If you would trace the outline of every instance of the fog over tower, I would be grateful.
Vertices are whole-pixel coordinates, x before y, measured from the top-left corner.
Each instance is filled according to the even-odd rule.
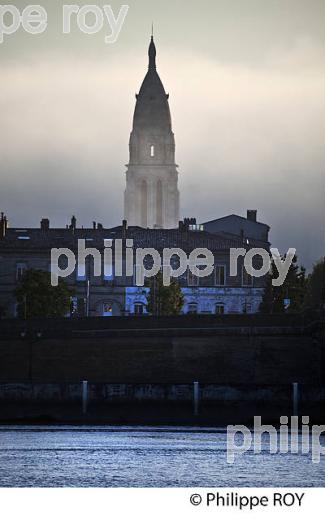
[[[133,127],[130,138],[129,147],[130,158],[126,174],[125,207],[125,218],[129,224],[149,228],[177,228],[179,219],[179,199],[177,166],[175,162],[175,141],[172,128],[168,97],[156,69],[156,49],[152,35],[149,47],[149,68],[138,94],[133,119]]]

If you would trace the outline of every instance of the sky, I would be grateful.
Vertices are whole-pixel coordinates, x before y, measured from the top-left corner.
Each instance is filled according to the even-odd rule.
[[[325,145],[325,0],[175,0],[171,2],[152,0],[124,0],[129,9],[116,43],[106,44],[104,38],[111,33],[107,20],[98,34],[87,35],[81,32],[72,17],[71,34],[62,34],[62,6],[67,1],[37,0],[47,10],[48,26],[44,34],[28,35],[22,27],[14,34],[5,36],[0,49],[0,210],[6,213],[12,226],[23,227],[38,226],[42,217],[49,217],[52,227],[64,226],[75,213],[79,224],[89,228],[94,220],[110,227],[120,224],[123,217],[123,197],[128,149],[135,99],[147,69],[147,52],[153,21],[157,55],[157,68],[169,97],[175,137],[181,199],[181,217],[195,217],[202,222],[234,213],[245,216],[247,209],[258,209],[258,220],[271,226],[270,241],[282,252],[295,246],[300,263],[310,269],[313,263],[325,255]],[[101,7],[109,1],[91,1],[73,1],[76,5],[94,4]],[[8,1],[21,11],[30,3],[24,0]],[[124,2],[115,0],[109,2],[116,16]]]

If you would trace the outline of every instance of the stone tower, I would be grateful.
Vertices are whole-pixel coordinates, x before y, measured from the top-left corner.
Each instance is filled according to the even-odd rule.
[[[152,36],[149,48],[149,68],[136,99],[136,104],[133,121],[133,127],[130,138],[129,147],[130,156],[126,174],[125,206],[125,217],[129,225],[139,226],[146,228],[177,228],[179,219],[179,199],[177,166],[175,162],[175,141],[172,128],[168,97],[156,69],[156,49]]]

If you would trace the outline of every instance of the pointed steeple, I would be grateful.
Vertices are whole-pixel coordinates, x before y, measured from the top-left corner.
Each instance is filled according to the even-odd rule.
[[[153,34],[151,37],[151,41],[149,47],[148,56],[149,54],[149,70],[155,70],[156,68],[156,49],[153,37]]]
[[[172,132],[171,119],[168,101],[168,95],[165,90],[157,71],[156,66],[156,49],[153,37],[152,35],[149,47],[149,69],[144,79],[139,92],[136,96],[137,101],[134,114],[133,125],[133,130],[138,131],[145,130],[147,133],[149,128],[156,133]]]
[[[175,162],[175,143],[167,94],[156,69],[156,49],[152,32],[148,53],[149,57],[149,68],[143,81],[139,92],[136,96],[136,103],[133,120],[133,126],[130,138],[129,147],[130,155],[127,173],[127,185],[125,193],[125,219],[133,226],[140,226],[146,228],[176,228],[179,220],[179,193],[177,185],[178,175],[177,166]]]

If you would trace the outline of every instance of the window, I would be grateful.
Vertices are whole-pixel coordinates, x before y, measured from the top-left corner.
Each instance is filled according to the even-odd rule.
[[[112,316],[113,314],[113,307],[111,303],[104,303],[103,306],[103,316]]]
[[[24,273],[27,269],[27,264],[25,263],[17,263],[16,266],[16,279],[17,281],[21,281],[22,277],[23,277]]]
[[[222,303],[218,303],[216,304],[215,313],[218,315],[223,315],[224,313],[224,304]]]
[[[242,268],[242,285],[245,286],[249,287],[253,286],[253,277],[249,274],[247,272],[244,266]]]
[[[215,284],[215,274],[214,269],[213,271],[210,275],[199,278],[199,285],[203,287],[213,287]]]
[[[134,306],[134,314],[137,315],[143,315],[144,313],[144,304],[142,303],[135,303]]]
[[[155,149],[154,145],[151,145],[150,148],[150,156],[153,157],[155,156]]]
[[[162,182],[160,179],[157,181],[156,202],[156,222],[158,227],[163,227],[163,187]]]
[[[79,274],[78,269],[78,268],[77,266],[75,273],[76,271],[76,280],[77,282],[86,281],[87,279],[86,273],[85,275],[83,275]]]
[[[190,224],[189,226],[189,230],[192,231],[204,231],[204,226],[201,224]]]
[[[109,263],[105,263],[103,271],[103,279],[106,281],[113,281],[114,279],[114,267],[113,265]]]
[[[191,314],[197,314],[198,308],[198,307],[197,303],[193,302],[188,304],[188,313]]]
[[[215,268],[215,285],[218,286],[224,286],[226,281],[226,277],[225,275],[226,269],[225,265],[216,265]]]
[[[147,183],[144,179],[141,184],[141,227],[146,228],[147,228],[148,222],[148,188]]]

